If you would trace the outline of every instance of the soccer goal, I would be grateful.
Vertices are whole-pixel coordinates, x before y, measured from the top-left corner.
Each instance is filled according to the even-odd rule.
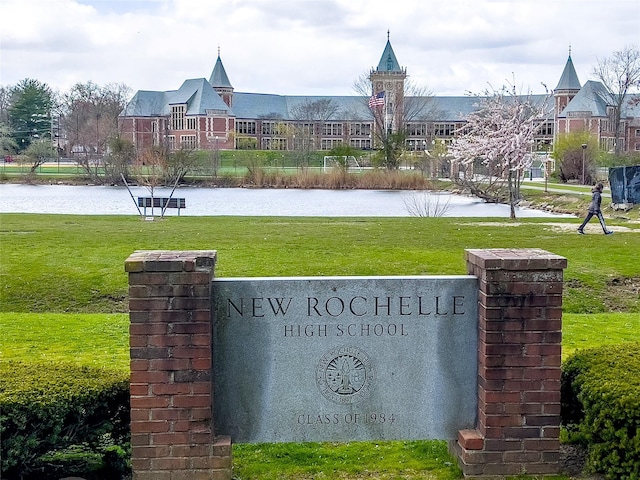
[[[328,170],[346,165],[347,169],[356,169],[360,171],[362,170],[362,168],[354,156],[324,156],[324,167],[323,171],[326,173]]]

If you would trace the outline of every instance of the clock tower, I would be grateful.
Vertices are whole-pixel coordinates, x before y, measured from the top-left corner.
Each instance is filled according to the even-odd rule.
[[[400,67],[390,42],[389,35],[387,31],[387,42],[377,68],[371,70],[369,77],[372,87],[372,98],[384,99],[384,104],[380,103],[371,106],[372,111],[376,122],[376,127],[382,135],[396,132],[401,125],[404,111],[404,87],[407,74],[405,68]]]

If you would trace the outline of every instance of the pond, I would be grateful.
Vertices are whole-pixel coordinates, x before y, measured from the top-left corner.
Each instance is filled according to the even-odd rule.
[[[173,197],[184,198],[187,207],[179,211],[180,216],[314,216],[337,217],[407,217],[417,210],[422,212],[438,210],[445,210],[444,217],[509,217],[509,206],[501,204],[487,204],[477,198],[446,193],[387,190],[348,190],[216,188],[182,187],[173,191]],[[146,187],[132,187],[130,192],[126,187],[2,184],[0,188],[0,213],[27,213],[105,215],[140,215],[135,199],[139,196],[151,196]],[[559,217],[559,215],[533,209],[517,208],[517,217]],[[153,197],[170,197],[170,188],[155,188]],[[160,208],[147,208],[146,215],[160,215]],[[165,216],[179,215],[176,209],[167,209]]]

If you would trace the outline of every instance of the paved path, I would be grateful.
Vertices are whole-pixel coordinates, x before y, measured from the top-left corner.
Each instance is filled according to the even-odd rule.
[[[554,193],[565,193],[577,195],[586,195],[591,196],[591,190],[580,191],[569,189],[564,189],[556,184],[551,184],[547,186],[547,191]],[[540,182],[532,181],[528,181],[521,184],[521,188],[527,189],[531,189],[544,191],[545,189],[544,185]],[[610,193],[603,192],[602,195],[604,197],[611,197]]]

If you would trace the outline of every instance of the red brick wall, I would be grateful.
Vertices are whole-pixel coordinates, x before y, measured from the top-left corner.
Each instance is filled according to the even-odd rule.
[[[538,249],[467,250],[466,255],[468,272],[479,278],[478,415],[476,429],[460,431],[450,445],[466,476],[484,477],[522,474],[554,474],[559,468],[560,390],[562,282],[566,259]],[[129,276],[131,375],[131,425],[134,480],[231,480],[231,438],[214,434],[212,375],[211,283],[217,254],[213,251],[148,251],[133,253],[124,264]]]
[[[216,255],[214,251],[181,252],[150,251],[133,253],[126,261],[125,268],[129,275],[131,387],[131,433],[134,480],[231,480],[231,446],[229,437],[215,437],[212,417],[213,401],[212,389],[211,314],[211,282],[214,270]]]
[[[561,341],[563,270],[567,264],[566,259],[538,249],[498,249],[494,250],[467,250],[466,255],[468,273],[479,278],[478,413],[476,429],[460,431],[456,441],[451,442],[451,449],[457,455],[465,476],[475,477],[525,474],[553,474],[559,472]]]

